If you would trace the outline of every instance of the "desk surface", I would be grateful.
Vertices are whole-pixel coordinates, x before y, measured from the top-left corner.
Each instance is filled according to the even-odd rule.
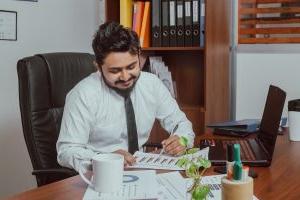
[[[288,139],[288,135],[278,136],[274,153],[272,164],[269,168],[254,168],[258,175],[258,176],[254,181],[254,194],[261,200],[269,200],[274,199],[278,200],[282,199],[295,200],[300,199],[300,142],[290,142]],[[25,200],[29,199],[34,200],[41,199],[45,200],[60,199],[82,199],[87,186],[78,175],[61,181],[44,186],[21,193],[10,198],[11,199]],[[208,171],[207,175],[214,174],[212,168]]]

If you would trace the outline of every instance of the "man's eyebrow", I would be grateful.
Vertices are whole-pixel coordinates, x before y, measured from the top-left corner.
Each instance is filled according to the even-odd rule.
[[[139,61],[135,61],[131,63],[124,67],[127,68],[137,63]],[[113,67],[109,68],[109,70],[120,69],[125,68],[123,67]]]

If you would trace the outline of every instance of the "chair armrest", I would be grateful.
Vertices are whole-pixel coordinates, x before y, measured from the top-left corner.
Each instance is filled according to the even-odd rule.
[[[32,174],[35,175],[42,175],[59,174],[63,174],[71,176],[73,176],[79,174],[75,171],[71,169],[67,168],[48,168],[50,169],[45,169],[33,170]]]

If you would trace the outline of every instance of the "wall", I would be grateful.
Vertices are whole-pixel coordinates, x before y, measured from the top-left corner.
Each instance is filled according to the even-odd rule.
[[[293,99],[300,99],[300,44],[275,44],[273,45],[241,45],[238,47],[238,51],[236,55],[235,78],[235,115],[236,119],[251,118],[261,118],[268,90],[269,85],[272,84],[276,85],[285,90],[287,94],[287,98],[284,109],[283,116],[287,116],[287,101]]]
[[[232,51],[231,92],[232,99],[231,100],[231,116],[233,119],[256,118],[261,118],[269,85],[272,84],[277,85],[287,92],[287,99],[284,109],[283,116],[287,116],[287,102],[291,99],[300,99],[300,64],[300,44],[260,44],[238,45],[238,1],[233,1],[232,7],[233,13],[232,24],[233,28],[232,37],[233,37],[232,44],[233,53]]]
[[[18,95],[18,84],[16,66],[17,60],[23,57],[30,56],[39,53],[68,51],[79,52],[92,52],[91,45],[91,40],[99,22],[99,0],[38,0],[38,2],[31,2],[7,0],[0,0],[0,10],[9,10],[18,12],[18,41],[0,41],[0,92],[1,96],[0,103],[0,178],[0,198],[8,196],[35,187],[36,183],[34,177],[31,175],[32,167],[23,137],[19,108]]]

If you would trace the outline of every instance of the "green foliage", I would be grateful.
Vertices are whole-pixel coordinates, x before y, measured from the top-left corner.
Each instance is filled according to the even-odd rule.
[[[210,190],[209,186],[205,185],[199,185],[197,186],[196,186],[192,193],[192,200],[202,200],[206,199],[206,197],[208,194]]]
[[[208,194],[210,190],[209,186],[200,184],[200,181],[206,169],[210,168],[211,166],[211,162],[207,159],[201,157],[190,159],[186,155],[191,154],[198,152],[198,148],[192,148],[186,150],[184,156],[177,162],[177,166],[184,168],[187,176],[193,179],[193,184],[188,191],[189,192],[190,192],[192,196],[192,200],[204,200]],[[181,145],[187,147],[188,141],[189,140],[185,137],[180,137],[179,141]]]
[[[181,145],[186,147],[188,143],[188,139],[186,137],[182,136],[181,136],[179,140],[179,142]]]

